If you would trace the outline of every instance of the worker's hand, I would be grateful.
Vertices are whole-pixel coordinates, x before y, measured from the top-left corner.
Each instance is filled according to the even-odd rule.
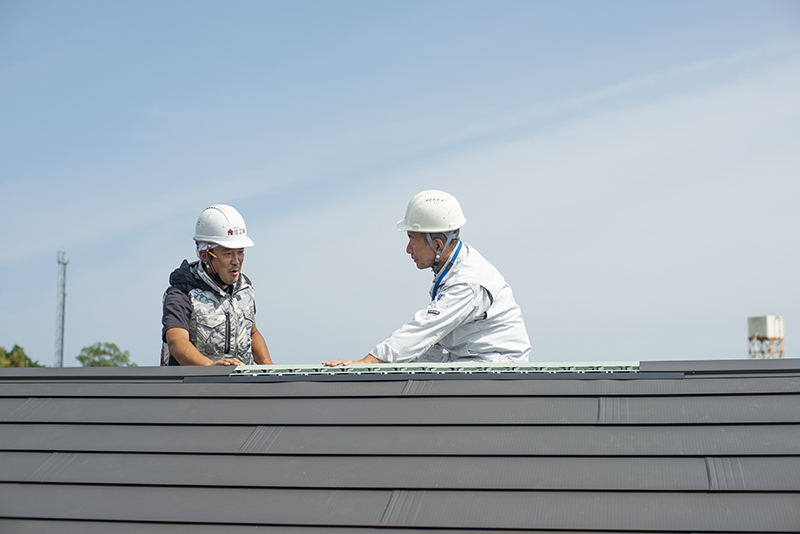
[[[323,365],[328,366],[345,366],[354,364],[362,362],[359,360],[350,360],[337,359],[324,362],[323,361]]]
[[[351,360],[337,359],[328,361],[323,363],[323,365],[328,366],[345,366],[354,364],[377,363],[387,363],[369,354],[360,360]]]
[[[214,361],[208,365],[221,366],[236,366],[245,365],[239,359],[235,358],[225,358],[220,360]]]

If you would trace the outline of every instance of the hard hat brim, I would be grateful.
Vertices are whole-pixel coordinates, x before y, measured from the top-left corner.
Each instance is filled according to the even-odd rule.
[[[397,223],[396,227],[398,231],[415,231],[420,232],[419,228],[414,228],[410,226],[408,226],[405,222],[405,220],[402,220]]]
[[[254,246],[254,242],[249,237],[245,236],[229,239],[222,241],[216,236],[195,236],[195,241],[203,241],[211,243],[231,249],[246,248]]]
[[[462,228],[467,223],[465,218],[460,221],[451,227],[443,228],[422,228],[420,225],[410,226],[406,224],[405,219],[398,222],[396,227],[398,231],[407,231],[423,233],[431,233],[448,232]]]

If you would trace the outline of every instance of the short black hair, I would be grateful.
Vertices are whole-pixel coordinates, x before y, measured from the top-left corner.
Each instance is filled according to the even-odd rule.
[[[440,240],[446,244],[447,242],[447,233],[441,232],[433,232],[429,234],[431,242],[436,239]],[[458,230],[453,231],[453,237],[450,243],[450,245],[456,244],[460,238],[460,229],[456,229]]]

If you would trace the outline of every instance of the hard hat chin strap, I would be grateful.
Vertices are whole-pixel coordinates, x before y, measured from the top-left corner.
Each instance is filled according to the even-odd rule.
[[[448,248],[449,245],[458,233],[458,230],[447,232],[442,232],[446,236],[446,240],[444,245],[441,251],[437,250],[434,245],[433,240],[430,233],[426,233],[426,238],[428,243],[435,252],[436,254],[434,264],[432,268],[433,272],[436,273],[439,271],[440,259],[441,253]]]
[[[205,272],[219,285],[222,287],[228,287],[225,283],[214,269],[210,262],[210,257],[216,258],[216,255],[211,250],[213,247],[221,246],[216,243],[203,241],[196,241],[196,250],[197,256],[201,261],[204,267]],[[205,260],[202,255],[202,252],[206,253]]]
[[[206,271],[212,279],[222,287],[226,287],[229,285],[225,283],[214,269],[210,261],[209,256],[216,258],[216,257],[210,250],[206,250],[206,260],[202,262],[206,268]]]

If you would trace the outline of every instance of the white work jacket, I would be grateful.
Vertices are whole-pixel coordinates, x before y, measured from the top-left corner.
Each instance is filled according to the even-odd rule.
[[[473,248],[464,243],[453,266],[436,287],[437,273],[431,292],[436,291],[427,307],[417,312],[412,320],[406,323],[369,353],[384,362],[399,363],[422,361],[527,362],[531,347],[520,309],[513,297],[511,289],[499,272]]]

